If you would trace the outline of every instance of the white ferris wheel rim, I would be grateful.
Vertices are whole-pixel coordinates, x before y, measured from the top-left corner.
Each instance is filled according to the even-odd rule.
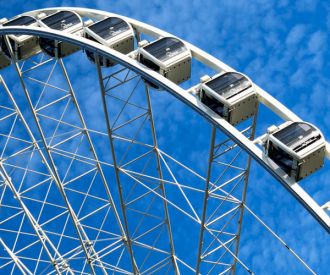
[[[330,233],[330,217],[322,207],[297,183],[285,173],[275,164],[266,157],[261,149],[255,145],[259,140],[251,141],[242,134],[233,126],[205,106],[187,91],[154,71],[142,65],[137,61],[127,56],[96,42],[78,36],[47,28],[35,27],[18,27],[0,27],[0,33],[5,35],[23,33],[28,35],[43,36],[47,38],[57,38],[62,40],[80,46],[82,48],[97,52],[106,57],[110,58],[141,75],[146,79],[158,85],[198,112],[214,125],[220,129],[229,137],[239,145],[256,161],[261,165],[293,195],[324,228]],[[35,16],[42,12],[50,12],[68,10],[75,12],[83,16],[92,16],[100,19],[105,17],[114,16],[124,19],[134,27],[137,31],[142,32],[157,38],[169,36],[176,37],[169,33],[147,24],[131,18],[108,12],[92,9],[72,7],[56,7],[44,9],[36,10],[21,14],[26,15]],[[284,120],[298,121],[302,121],[298,116],[272,96],[261,88],[254,84],[258,97],[259,102],[265,105]],[[219,72],[235,71],[235,70],[197,47],[181,39],[191,52],[193,57]],[[330,144],[326,141],[326,157],[330,160]]]
[[[315,202],[313,198],[301,188],[299,184],[295,182],[266,157],[261,149],[256,146],[257,141],[251,141],[243,135],[234,127],[202,104],[186,90],[175,84],[161,75],[142,65],[137,61],[129,57],[96,42],[74,35],[46,28],[34,27],[0,27],[0,35],[21,34],[39,36],[47,38],[58,39],[76,45],[84,49],[98,53],[102,56],[109,58],[130,69],[151,82],[155,83],[195,110],[209,121],[209,122],[222,131],[242,148],[255,160],[260,164],[294,196],[325,229],[330,233],[330,218],[323,208]],[[69,7],[55,7],[57,8],[42,9],[24,13],[23,15],[36,15],[41,12],[46,11],[55,11],[66,10],[73,11],[81,15],[92,16],[100,18],[115,16],[124,19],[140,32],[143,32],[156,38],[168,36],[173,36],[171,34],[149,25],[133,19],[116,14],[97,10],[83,8]],[[261,88],[254,84],[258,97],[259,101],[265,105],[278,115],[285,120],[298,121],[302,121],[299,117],[268,93]],[[187,42],[183,41],[191,52],[193,57],[219,72],[236,71],[219,60]],[[326,145],[326,155],[329,160],[330,157],[330,146],[328,142]]]

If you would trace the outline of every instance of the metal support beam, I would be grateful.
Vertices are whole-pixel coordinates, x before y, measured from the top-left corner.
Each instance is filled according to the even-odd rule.
[[[249,155],[247,162],[247,166],[246,166],[243,191],[241,202],[242,200],[241,206],[240,215],[238,223],[238,229],[236,235],[237,237],[235,251],[235,255],[238,257],[239,248],[241,237],[242,226],[244,213],[244,207],[246,200],[247,191],[249,178],[251,163],[252,159]],[[251,127],[250,140],[254,140],[256,129],[256,125],[257,121],[258,113],[256,113],[253,118],[252,126]],[[235,274],[236,270],[237,261],[235,257],[234,260],[232,267],[232,274]]]
[[[209,158],[205,184],[204,199],[202,211],[202,219],[200,229],[200,236],[198,246],[198,250],[196,268],[196,275],[200,273],[202,263],[214,265],[209,269],[215,272],[223,272],[222,268],[227,268],[233,262],[241,264],[246,271],[251,273],[251,271],[238,257],[238,250],[237,243],[240,237],[240,228],[243,216],[241,197],[245,202],[248,178],[248,171],[250,167],[250,157],[247,158],[247,170],[233,164],[241,154],[240,148],[229,143],[230,140],[221,141],[219,144],[215,145],[217,132],[216,127],[212,127],[210,146]],[[206,215],[208,210],[209,206],[216,199],[210,195],[217,192],[225,192],[226,196],[210,214]],[[217,176],[215,181],[211,182],[211,177],[215,172],[215,166],[224,167]],[[213,240],[204,248],[203,245],[206,231]],[[230,180],[223,180],[226,174],[231,172],[239,174],[232,176]],[[238,228],[234,230],[232,228],[226,229],[230,224],[234,224],[237,219]],[[235,252],[230,251],[232,245],[236,243]],[[238,189],[239,195],[233,196],[236,189]],[[239,185],[243,185],[243,189],[241,192],[238,188]],[[208,260],[207,257],[212,256],[215,260]],[[251,133],[253,136],[254,127],[248,127],[252,130]],[[227,253],[231,256],[223,259]],[[236,199],[235,203],[232,205],[232,199]],[[253,121],[253,126],[255,126],[256,117]],[[224,161],[219,160],[220,156],[224,158]],[[232,236],[231,240],[227,240],[228,236]],[[217,271],[216,266],[221,269]],[[228,151],[228,147],[233,149]],[[225,191],[226,187],[230,191]],[[202,253],[203,248],[206,252]],[[236,217],[239,212],[239,218]],[[244,183],[241,183],[243,178]],[[216,228],[221,225],[221,228]],[[225,154],[229,157],[224,156]]]
[[[24,264],[16,255],[5,243],[1,237],[0,239],[0,243],[8,254],[14,263],[21,272],[24,275],[33,275],[33,274]]]
[[[119,173],[119,168],[117,164],[117,159],[113,141],[113,136],[108,110],[106,99],[106,94],[104,85],[103,80],[102,72],[99,61],[99,58],[96,54],[96,65],[99,83],[103,107],[107,129],[107,132],[112,155],[115,175],[120,201],[121,209],[124,222],[124,225],[126,236],[125,242],[129,253],[133,272],[135,274],[139,274],[139,270],[135,261],[132,245],[132,241],[130,236],[127,218],[125,204],[123,196],[120,178]]]
[[[0,31],[1,35],[12,34],[22,34],[22,33],[53,38],[55,37],[62,41],[74,44],[91,51],[98,51],[100,55],[111,59],[119,63],[136,72],[149,81],[162,88],[163,88],[186,104],[194,109],[203,116],[211,123],[222,131],[249,154],[267,171],[289,191],[309,212],[329,233],[330,231],[330,217],[299,184],[295,182],[273,162],[264,154],[262,150],[238,131],[238,130],[205,106],[195,97],[177,85],[153,71],[144,67],[136,61],[109,48],[92,41],[73,35],[67,34],[59,31],[39,28],[35,27],[3,27]],[[214,57],[212,62],[209,58],[209,63],[215,64],[216,59]],[[330,146],[327,145],[327,149],[330,149]],[[207,57],[207,54],[203,52]],[[329,152],[327,152],[329,157]]]
[[[32,227],[43,247],[49,258],[51,263],[58,274],[61,275],[63,270],[67,270],[70,274],[74,274],[69,266],[65,267],[63,266],[67,264],[61,254],[57,250],[50,240],[47,235],[37,222],[21,198],[19,193],[16,189],[11,179],[4,168],[2,163],[0,163],[0,176],[4,181],[11,191],[17,200],[29,221]]]
[[[99,18],[105,16],[114,16],[122,18],[131,24],[138,34],[144,34],[149,35],[155,38],[173,36],[173,35],[167,32],[147,24],[134,19],[116,14],[103,11],[85,8],[69,8],[72,10],[83,16]],[[302,120],[299,117],[275,98],[265,91],[259,86],[255,85],[258,94],[259,102],[263,104],[273,111],[278,115],[285,120],[300,121]],[[193,57],[200,62],[205,65],[213,69],[218,72],[222,72],[235,71],[234,69],[220,60],[202,50],[197,47],[186,41],[185,40],[185,44],[191,52]],[[67,10],[68,8],[64,7],[57,7],[26,12],[25,14],[35,16],[40,12],[49,11]],[[328,159],[330,159],[330,144],[327,142],[326,154]]]
[[[294,196],[320,223],[330,233],[330,219],[324,208],[319,206],[298,184],[291,179],[275,164],[267,157],[263,153],[261,149],[252,141],[248,139],[233,127],[207,108],[185,90],[167,80],[156,73],[146,68],[128,56],[122,55],[115,51],[91,41],[86,42],[85,38],[74,37],[68,34],[64,34],[57,31],[23,27],[5,27],[0,30],[2,34],[21,31],[33,34],[40,34],[52,39],[55,37],[61,40],[71,42],[84,48],[93,51],[110,58],[126,67],[135,71],[145,79],[156,84],[165,89],[205,117],[216,128],[220,129],[231,139],[243,149],[260,164]],[[264,104],[277,114],[286,120],[301,120],[284,106],[261,89],[256,86],[260,103]],[[208,66],[216,69],[216,71],[232,71],[231,68],[215,58],[207,54],[187,42],[186,44],[192,52],[193,57],[201,61]],[[131,23],[139,36],[144,33],[155,37],[164,36],[171,35],[148,25],[129,18],[121,17]],[[87,17],[94,16],[98,19],[113,15],[109,13],[78,8],[71,9]],[[238,236],[234,257],[234,266],[232,270],[234,273],[236,264],[239,245],[239,238]],[[240,235],[244,209],[242,204],[237,235]],[[118,179],[117,184],[120,190],[120,185],[118,173],[120,168],[115,164],[115,172]],[[244,204],[246,193],[247,181],[245,181],[242,199]],[[122,199],[122,208],[124,215],[124,221],[127,222],[125,214],[125,204]],[[131,251],[131,256],[133,271],[135,263],[132,248]],[[330,145],[327,143],[327,157],[330,158]],[[229,192],[222,200],[232,199]],[[210,192],[209,199],[219,195]],[[162,196],[167,209],[167,200],[165,200],[165,192]],[[128,231],[128,225],[123,228],[124,234]],[[105,102],[105,88],[102,94],[102,98]],[[112,132],[110,143],[113,143],[114,136]],[[161,172],[158,174],[162,184],[163,184]],[[55,10],[67,9],[69,8],[57,8]],[[250,168],[250,158],[247,167]],[[35,11],[30,14],[38,13],[40,11]],[[113,155],[116,153],[112,147]],[[159,150],[154,151],[159,155]],[[200,228],[205,230],[205,225]],[[49,148],[45,147],[48,153]],[[205,220],[201,222],[205,224]]]
[[[81,123],[84,130],[84,134],[86,135],[88,142],[95,161],[97,169],[101,177],[103,185],[106,191],[107,196],[110,204],[114,212],[117,221],[121,232],[124,239],[125,237],[125,232],[122,224],[117,210],[112,197],[111,192],[109,188],[109,185],[106,179],[98,157],[96,152],[95,147],[90,136],[90,133],[87,127],[85,120],[81,111],[73,88],[69,77],[67,71],[65,67],[62,59],[60,59],[59,62],[67,83],[69,87],[69,91],[73,101],[79,117]]]
[[[209,158],[208,163],[207,175],[205,183],[205,187],[203,205],[202,216],[201,220],[200,231],[198,247],[197,255],[196,270],[196,275],[199,275],[200,267],[201,263],[201,259],[203,244],[205,225],[206,218],[207,204],[208,199],[209,195],[209,187],[211,175],[212,166],[214,150],[215,143],[216,129],[215,127],[212,127],[212,130],[210,144]]]
[[[158,145],[156,132],[155,127],[151,102],[150,95],[149,86],[145,83],[146,96],[148,105],[150,122],[152,131],[152,134],[154,146],[154,151],[157,163],[157,170],[160,181],[160,186],[162,194],[163,197],[166,198],[166,193],[163,180],[163,176],[160,159],[158,148]],[[170,248],[174,270],[177,275],[180,274],[177,263],[175,255],[175,251],[172,232],[169,212],[167,202],[163,199],[163,203],[165,214],[165,221],[167,228],[168,235],[170,243]]]
[[[70,215],[74,225],[83,250],[86,256],[87,262],[93,274],[96,274],[96,272],[92,262],[93,262],[92,256],[96,254],[92,246],[89,249],[86,245],[91,243],[81,224],[80,224],[72,207],[67,197],[62,183],[59,176],[54,162],[41,127],[39,120],[35,111],[27,88],[24,80],[22,72],[19,66],[9,40],[7,36],[5,36],[5,41],[10,53],[17,74],[19,78],[22,89],[28,102],[28,105],[30,109],[42,140],[43,145],[46,150],[46,153],[49,160],[49,163],[42,153],[37,142],[32,133],[29,129],[28,124],[24,122],[25,127],[28,131],[33,143],[36,147],[38,151],[50,174],[54,180],[65,202]],[[107,274],[106,270],[104,268],[102,273]],[[19,110],[20,117],[23,118],[22,114]],[[18,109],[17,105],[15,104],[17,109]]]

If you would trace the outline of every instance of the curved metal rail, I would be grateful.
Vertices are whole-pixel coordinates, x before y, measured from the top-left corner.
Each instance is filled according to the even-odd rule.
[[[71,43],[89,51],[93,51],[99,55],[110,59],[128,68],[144,78],[167,91],[193,109],[204,117],[215,127],[221,130],[244,150],[264,168],[292,194],[325,229],[330,234],[330,218],[324,208],[317,204],[314,200],[299,184],[295,182],[272,161],[264,153],[257,145],[263,137],[256,138],[252,141],[230,124],[200,102],[199,99],[192,95],[190,91],[184,89],[152,70],[147,68],[128,55],[124,55],[103,45],[85,38],[47,28],[37,27],[0,27],[0,35],[19,34],[23,34],[55,39]],[[130,23],[138,34],[142,33],[157,38],[172,35],[154,27],[130,18],[107,12],[81,8],[55,8],[38,10],[25,13],[23,15],[28,15],[35,16],[41,12],[45,12],[64,10],[72,10],[84,17],[90,18],[98,20],[111,16],[119,17]],[[301,121],[299,117],[273,97],[258,86],[254,84],[258,97],[259,101],[284,120]],[[231,67],[187,42],[185,43],[195,59],[218,72],[234,71]],[[330,160],[330,146],[328,142],[326,145],[326,157]]]
[[[316,219],[330,234],[330,217],[322,207],[316,203],[312,197],[297,183],[289,177],[271,160],[270,160],[256,144],[260,141],[260,137],[253,141],[251,141],[247,138],[234,127],[212,111],[204,106],[201,102],[186,90],[175,84],[159,74],[147,68],[128,56],[122,54],[105,46],[87,39],[73,35],[50,29],[38,27],[2,27],[0,30],[0,35],[17,34],[23,34],[46,37],[47,38],[56,38],[76,45],[87,50],[93,51],[103,56],[107,57],[139,74],[146,79],[164,89],[195,110],[207,119],[207,120],[220,129],[247,152],[290,192]],[[97,19],[103,19],[104,17],[115,16],[122,18],[132,25],[136,32],[149,35],[156,38],[173,35],[154,27],[136,20],[116,14],[91,9],[68,7],[70,8],[52,8],[32,11],[23,14],[28,15],[35,16],[41,12],[47,12],[63,10],[71,10],[76,12],[82,16]],[[254,84],[256,89],[259,101],[284,120],[301,121],[298,116],[261,88]],[[235,70],[209,54],[187,42],[185,42],[193,57],[204,64],[219,72],[235,71]],[[330,160],[330,145],[327,141],[326,146],[326,157]]]

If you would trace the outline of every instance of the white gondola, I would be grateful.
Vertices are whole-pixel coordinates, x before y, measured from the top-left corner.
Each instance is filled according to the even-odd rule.
[[[85,37],[91,40],[98,42],[124,54],[127,54],[134,50],[134,32],[132,26],[124,20],[120,18],[116,17],[108,17],[85,28]],[[100,65],[108,67],[114,65],[112,61],[108,59],[100,57]],[[90,51],[86,51],[86,55],[91,61],[95,62],[95,58],[94,53]]]
[[[171,37],[164,37],[149,44],[147,41],[142,41],[139,43],[138,54],[138,58],[139,62],[152,69],[158,72],[165,77],[177,84],[181,83],[189,79],[191,75],[191,66],[192,56],[190,51],[181,40]]]
[[[203,103],[234,126],[237,124],[256,114],[258,106],[258,100],[252,82],[247,77],[240,73],[234,72],[228,72],[223,74],[217,75],[212,78],[205,76],[201,78],[201,82],[198,89],[198,94],[201,101]]]
[[[38,37],[34,36],[26,35],[15,35],[11,34],[13,35],[8,35],[8,38],[14,53],[16,60],[23,60],[28,58],[40,52],[39,42],[38,41]],[[9,21],[5,18],[0,21],[0,22],[3,27],[17,26],[21,26],[38,27],[38,22],[34,17],[30,16],[20,16]],[[10,58],[10,53],[6,44],[4,37],[2,37],[1,42],[4,53]]]
[[[298,181],[306,177],[322,167],[324,162],[325,152],[325,141],[321,132],[314,126],[305,122],[295,122],[289,121],[277,127],[272,125],[268,130],[266,141],[264,145],[266,150],[266,154],[285,172],[296,181]]]
[[[28,58],[36,54],[40,51],[39,43],[38,42],[38,38],[34,36],[24,35],[16,35],[12,34],[7,36],[8,38],[14,53],[16,60],[23,60]],[[4,18],[0,20],[1,27],[18,26],[30,26],[34,27],[38,26],[37,20],[31,16],[20,16],[8,21],[8,19]],[[11,56],[4,37],[1,37],[1,41],[0,64],[0,69],[3,69],[11,64]]]
[[[84,24],[80,16],[74,12],[70,11],[60,11],[54,13],[50,15],[42,14],[44,13],[38,15],[40,27],[45,27],[64,32],[81,36],[83,35],[83,28]],[[44,52],[53,57],[61,58],[69,55],[79,50],[79,47],[68,43],[56,40],[45,38],[39,38],[40,46]]]

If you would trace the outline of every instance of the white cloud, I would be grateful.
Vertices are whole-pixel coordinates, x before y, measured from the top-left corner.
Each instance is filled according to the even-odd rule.
[[[301,24],[294,26],[290,31],[286,39],[286,43],[288,47],[290,47],[297,46],[305,36],[306,30],[306,26]]]

